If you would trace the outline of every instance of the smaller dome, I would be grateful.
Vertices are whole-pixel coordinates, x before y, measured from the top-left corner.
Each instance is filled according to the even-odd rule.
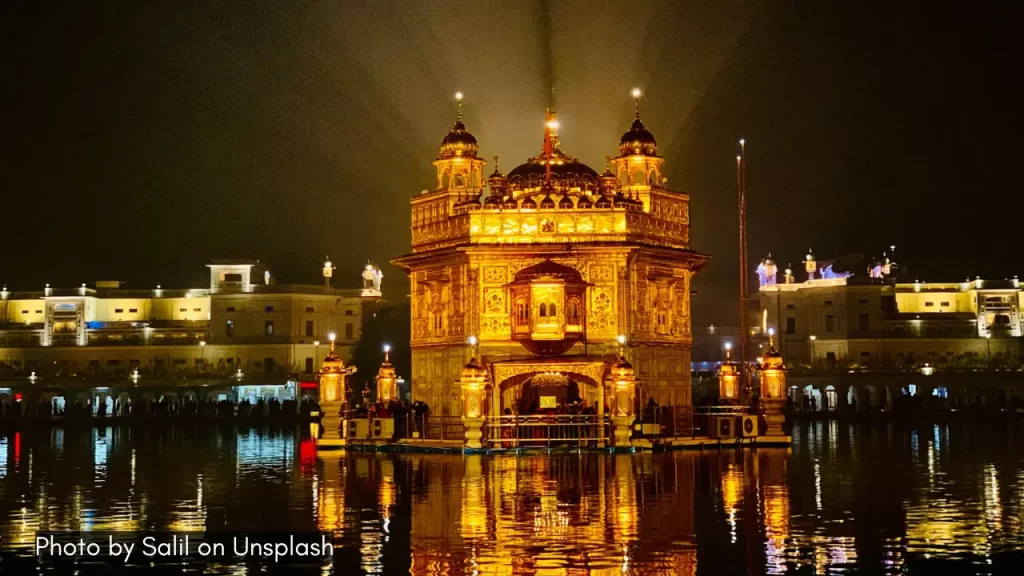
[[[624,356],[620,354],[610,368],[611,378],[619,380],[632,380],[635,376],[633,366],[626,360]]]
[[[573,203],[571,199],[567,196],[563,196],[558,203],[558,209],[573,209]]]
[[[596,201],[595,206],[597,208],[612,208],[612,203],[609,198],[605,197],[606,196],[602,196]]]
[[[767,352],[763,355],[762,369],[784,369],[784,365],[782,356],[772,344]]]
[[[508,196],[504,201],[503,205],[507,209],[514,209],[518,208],[518,204],[514,197]]]
[[[536,201],[532,197],[528,196],[522,201],[520,208],[525,209],[536,209],[537,205]]]
[[[555,202],[549,194],[545,195],[540,204],[541,209],[555,209]]]
[[[656,156],[657,144],[655,137],[644,125],[637,114],[629,130],[621,136],[619,149],[622,156],[637,155]]]
[[[589,209],[593,207],[593,204],[586,194],[580,197],[577,203],[577,208],[582,209]]]
[[[500,208],[502,204],[502,197],[498,195],[490,195],[485,199],[484,205],[489,208]]]
[[[524,268],[515,274],[513,283],[529,283],[536,280],[561,280],[571,284],[577,284],[584,283],[581,273],[576,269],[566,265],[559,264],[549,259],[534,265]]]
[[[461,377],[463,381],[478,379],[486,379],[487,375],[487,371],[478,361],[476,357],[472,357],[468,363],[463,368]]]
[[[461,157],[476,158],[477,152],[479,147],[476,139],[466,128],[460,117],[442,141],[440,149],[440,159],[446,159],[456,157]]]

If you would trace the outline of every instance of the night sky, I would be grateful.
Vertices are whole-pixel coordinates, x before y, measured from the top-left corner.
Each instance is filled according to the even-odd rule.
[[[17,290],[118,278],[136,287],[206,285],[205,265],[211,258],[257,258],[271,265],[281,282],[320,283],[319,266],[328,253],[338,266],[337,284],[358,285],[360,267],[369,259],[381,264],[409,250],[409,197],[435,184],[431,161],[454,118],[453,91],[464,91],[466,123],[479,140],[489,174],[495,154],[506,172],[541,149],[543,113],[554,85],[564,148],[599,170],[631,120],[630,88],[643,88],[642,117],[658,139],[670,187],[692,194],[692,246],[714,258],[696,282],[695,323],[735,322],[736,226],[735,156],[737,139],[747,138],[751,264],[770,250],[782,268],[812,248],[820,258],[855,252],[878,255],[889,244],[897,245],[897,259],[925,281],[1024,275],[1019,245],[1021,219],[1019,145],[1022,123],[1020,9],[981,1],[954,7],[939,3],[715,2],[263,2],[252,5],[235,2],[5,2],[0,8],[4,62],[0,281]],[[384,292],[395,302],[404,299],[408,283],[397,269],[385,264]]]

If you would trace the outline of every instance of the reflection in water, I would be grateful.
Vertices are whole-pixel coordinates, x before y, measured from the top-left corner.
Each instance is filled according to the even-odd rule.
[[[1020,426],[958,423],[910,427],[829,423],[797,425],[792,450],[770,449],[623,455],[562,453],[531,456],[355,453],[318,457],[305,431],[219,427],[36,429],[0,434],[0,547],[28,554],[36,530],[321,530],[331,534],[338,548],[331,566],[293,569],[288,573],[453,574],[663,574],[901,572],[940,561],[960,572],[984,571],[1013,561],[1024,548],[1024,467],[1013,449],[1021,434]],[[259,573],[259,566],[203,565],[200,571],[213,574]],[[9,562],[0,562],[0,572],[22,573]]]

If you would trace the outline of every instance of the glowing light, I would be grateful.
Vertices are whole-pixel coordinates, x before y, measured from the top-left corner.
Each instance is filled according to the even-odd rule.
[[[467,340],[469,345],[472,346],[476,346],[478,343],[478,338],[474,335],[470,335]]]
[[[558,120],[552,119],[554,120],[550,120],[547,124],[547,127],[552,130],[557,130],[560,128],[560,124]]]
[[[384,352],[390,352],[391,348],[392,347],[388,344],[385,344],[383,347]]]
[[[725,342],[724,347],[727,350],[731,350],[732,348],[732,343],[730,342]]]
[[[201,347],[205,347],[207,344],[205,340],[201,340],[200,342],[199,340],[199,346]]]
[[[633,88],[631,93],[634,98],[639,98],[641,95],[641,90],[638,88]]]
[[[314,340],[313,343],[314,346],[318,346],[320,345],[320,341],[318,340]]]
[[[329,341],[334,342],[336,339],[336,334],[333,332],[332,332],[328,334],[328,337]]]
[[[620,345],[624,345],[626,341],[626,336],[621,334],[617,336],[617,341]]]
[[[769,328],[768,331],[769,336],[774,336],[775,332],[774,328]]]
[[[815,341],[816,339],[816,335],[810,335],[809,338],[811,341]]]
[[[457,91],[454,96],[456,100],[461,101],[464,97],[463,93],[461,91]]]
[[[745,139],[741,138],[739,141],[739,143],[741,146],[745,146]]]

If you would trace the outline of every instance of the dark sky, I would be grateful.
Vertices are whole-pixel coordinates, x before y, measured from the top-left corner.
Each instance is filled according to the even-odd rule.
[[[116,278],[138,286],[202,285],[210,258],[247,257],[269,262],[282,282],[319,282],[319,263],[329,253],[343,282],[354,285],[367,258],[382,264],[409,249],[409,197],[434,184],[431,162],[454,116],[453,91],[466,92],[466,123],[479,140],[483,157],[499,155],[506,171],[540,149],[544,108],[555,85],[564,148],[597,168],[613,153],[632,113],[629,88],[643,87],[642,115],[659,140],[671,187],[692,194],[693,247],[714,257],[697,282],[696,323],[733,322],[736,257],[734,159],[738,137],[748,139],[751,260],[770,250],[783,267],[813,247],[819,258],[853,252],[878,253],[889,244],[922,281],[1024,274],[1019,251],[1021,209],[1018,158],[1022,119],[1020,9],[1001,4],[764,2],[429,2],[120,2],[6,2],[0,7],[4,65],[0,282],[22,289]],[[398,270],[385,265],[384,289],[397,301],[408,286]]]

